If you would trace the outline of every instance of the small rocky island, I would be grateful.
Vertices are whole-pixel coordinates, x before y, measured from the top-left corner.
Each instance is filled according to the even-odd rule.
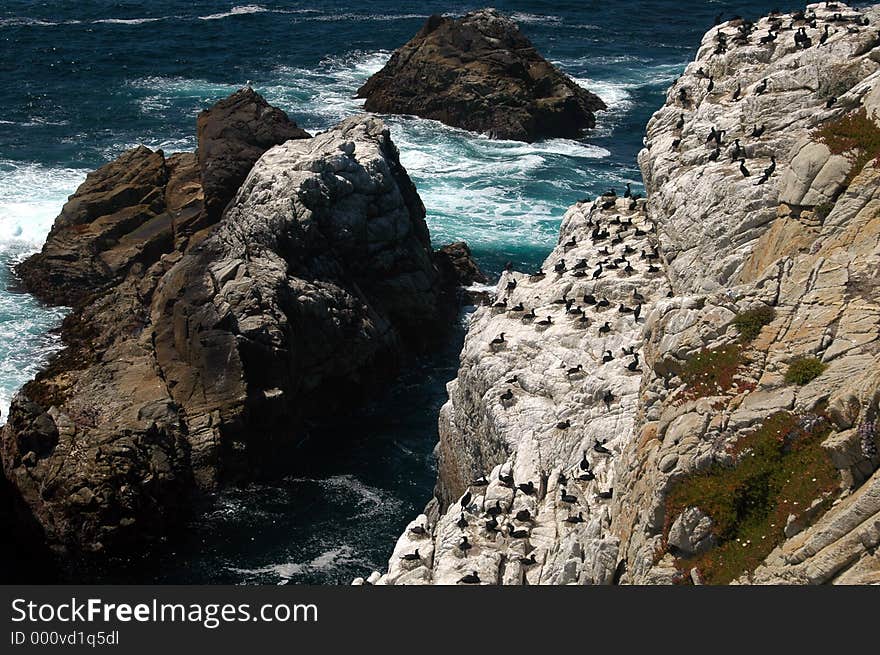
[[[359,89],[358,97],[365,98],[366,111],[394,114],[409,114],[440,121],[448,125],[487,134],[493,138],[531,142],[548,138],[577,138],[585,129],[595,127],[595,112],[607,108],[600,98],[579,86],[540,55],[511,19],[491,8],[470,13],[459,19],[432,15],[417,35],[394,53],[388,63]]]
[[[0,443],[4,472],[22,525],[36,526],[52,549],[63,555],[124,553],[127,548],[161,538],[192,509],[188,498],[226,483],[259,477],[264,468],[288,456],[302,426],[359,403],[374,388],[394,377],[409,355],[427,350],[444,338],[458,313],[457,287],[481,275],[463,243],[432,253],[423,204],[382,121],[368,116],[354,117],[313,138],[248,87],[221,101],[198,117],[198,152],[171,155],[138,146],[89,175],[58,216],[42,250],[17,269],[24,285],[47,303],[73,305],[60,333],[66,348],[14,397]]]

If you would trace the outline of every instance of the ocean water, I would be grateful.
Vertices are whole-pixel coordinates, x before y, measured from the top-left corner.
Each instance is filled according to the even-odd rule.
[[[60,345],[54,331],[64,314],[63,308],[46,308],[17,288],[9,267],[40,247],[56,213],[89,171],[138,143],[170,152],[195,149],[195,113],[247,83],[309,130],[320,131],[363,109],[353,97],[357,87],[422,26],[429,13],[462,14],[483,5],[450,0],[260,2],[88,0],[77,2],[6,0],[0,6],[0,221],[0,410],[5,416],[10,398]],[[663,100],[666,89],[693,56],[700,39],[720,11],[754,18],[777,6],[783,10],[803,6],[793,2],[719,1],[681,3],[668,0],[551,2],[499,0],[489,4],[514,16],[542,54],[610,105],[598,118],[597,128],[583,138],[528,144],[491,140],[421,119],[388,117],[392,135],[426,205],[434,245],[465,239],[487,272],[497,273],[509,260],[522,270],[538,265],[552,248],[564,209],[578,199],[629,182],[641,189],[635,158],[646,121]],[[111,563],[83,577],[115,581],[262,583],[343,583],[384,565],[398,533],[430,497],[435,474],[432,450],[437,438],[436,413],[445,398],[445,383],[454,376],[461,333],[448,349],[418,363],[372,405],[305,441],[289,475],[275,482],[224,492],[183,533],[147,563]]]

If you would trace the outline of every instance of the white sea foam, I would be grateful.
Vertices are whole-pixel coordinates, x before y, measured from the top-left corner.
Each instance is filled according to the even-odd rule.
[[[155,22],[165,20],[166,20],[170,17],[144,17],[146,18],[126,19],[117,19],[113,18],[107,19],[98,19],[93,21],[94,24],[107,24],[130,25],[136,25]]]
[[[252,14],[269,12],[270,10],[261,5],[241,5],[239,6],[235,6],[226,12],[222,12],[198,17],[202,20],[217,20],[227,18],[232,16]]]
[[[57,214],[67,197],[85,177],[85,171],[74,169],[55,169],[36,165],[0,160],[0,289],[0,350],[0,422],[4,422],[12,395],[44,365],[47,358],[60,347],[58,336],[48,331],[58,324],[66,312],[66,308],[45,308],[27,294],[9,292],[5,290],[9,283],[10,267],[39,249]]]
[[[553,25],[561,24],[563,21],[561,17],[550,15],[541,15],[524,12],[513,12],[510,17],[516,22],[526,24]]]

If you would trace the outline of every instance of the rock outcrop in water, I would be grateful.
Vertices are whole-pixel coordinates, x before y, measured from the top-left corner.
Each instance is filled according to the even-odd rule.
[[[483,583],[525,584],[670,583],[864,583],[880,581],[880,478],[876,424],[880,394],[880,293],[878,287],[880,217],[880,113],[880,8],[857,11],[821,3],[795,15],[772,15],[751,26],[738,19],[709,30],[696,56],[649,124],[640,160],[648,201],[607,198],[573,207],[565,217],[559,242],[539,277],[507,272],[498,285],[507,307],[477,309],[463,350],[461,367],[440,417],[440,464],[437,496],[399,539],[386,574],[373,573],[370,582],[382,584],[455,583],[474,572]],[[463,510],[458,499],[469,488],[472,499]],[[511,310],[520,301],[536,318]],[[420,561],[400,559],[419,547]],[[472,548],[457,548],[463,535]],[[472,484],[485,474],[489,484]]]
[[[605,104],[595,95],[580,87],[541,56],[512,20],[490,8],[470,13],[459,19],[432,16],[416,36],[393,54],[389,62],[359,89],[358,96],[366,99],[365,108],[372,112],[411,114],[440,121],[449,125],[487,134],[494,138],[528,141],[557,137],[573,138],[595,125],[594,111],[607,109]]]
[[[381,120],[366,117],[351,119],[312,139],[250,90],[242,90],[199,117],[199,155],[165,155],[138,147],[91,175],[63,209],[42,252],[21,267],[24,283],[42,298],[76,306],[61,328],[66,348],[14,398],[0,444],[6,476],[57,552],[115,552],[160,536],[190,509],[188,496],[234,478],[253,477],[282,462],[304,424],[345,408],[394,374],[406,354],[426,347],[438,339],[456,315],[454,280],[440,272],[433,261],[424,207]]]

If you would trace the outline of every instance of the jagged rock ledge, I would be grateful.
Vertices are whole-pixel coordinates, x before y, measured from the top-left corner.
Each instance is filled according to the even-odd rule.
[[[436,497],[398,540],[386,573],[370,575],[371,584],[453,584],[474,573],[481,583],[867,583],[880,581],[880,479],[876,424],[880,394],[880,304],[876,273],[880,257],[880,173],[874,162],[880,104],[880,7],[854,11],[841,3],[817,3],[796,14],[773,14],[750,24],[739,18],[708,31],[694,60],[669,91],[665,105],[651,119],[639,161],[647,189],[647,203],[607,198],[570,208],[557,246],[545,263],[543,280],[514,272],[502,277],[496,300],[507,305],[475,312],[462,354],[462,365],[440,416],[440,470]],[[717,505],[754,491],[766,513],[744,513],[720,531]],[[794,470],[768,469],[779,487],[767,488],[742,463],[762,443],[767,464],[799,462]],[[644,297],[640,321],[617,311],[618,303],[633,307],[633,287]],[[598,261],[629,260],[633,275],[606,267],[594,282]],[[568,299],[586,311],[587,327],[555,301]],[[613,236],[631,218],[618,245],[591,238],[607,228]],[[738,484],[713,497],[705,481],[722,486],[741,471]],[[798,361],[811,361],[812,378],[788,375]],[[611,301],[606,310],[584,305],[584,293]],[[526,325],[514,307],[521,302],[538,317]],[[661,271],[650,273],[650,256],[656,246]],[[741,531],[747,518],[763,531],[754,535]],[[584,260],[588,276],[576,278],[574,265]],[[542,332],[535,323],[546,315],[553,321]],[[600,335],[595,328],[607,320],[612,330]],[[488,486],[472,483],[485,474]],[[615,359],[602,362],[606,348]]]

